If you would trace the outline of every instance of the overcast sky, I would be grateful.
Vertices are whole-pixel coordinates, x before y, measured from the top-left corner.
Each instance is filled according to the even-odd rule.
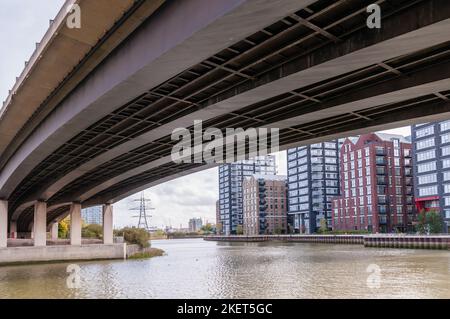
[[[10,90],[24,67],[24,62],[29,59],[35,48],[35,43],[41,40],[49,25],[49,20],[54,18],[65,0],[0,0],[0,40],[2,44],[0,51],[0,101],[5,100]],[[153,217],[151,221],[153,226],[171,225],[178,228],[182,224],[185,228],[190,217],[198,217],[215,222],[215,203],[218,196],[218,170],[214,168],[175,180],[152,188],[146,191],[146,196],[152,199],[155,209],[152,213]],[[133,213],[128,210],[131,204],[130,200],[140,196],[138,194],[130,198],[115,204],[114,209],[114,223],[116,227],[136,224],[137,220],[132,218]],[[279,174],[286,174],[286,156],[284,152],[277,155],[277,160]],[[406,135],[410,134],[409,128],[402,128],[388,132]]]

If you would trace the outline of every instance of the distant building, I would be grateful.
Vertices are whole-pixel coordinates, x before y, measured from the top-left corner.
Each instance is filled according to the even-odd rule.
[[[200,218],[193,218],[189,220],[189,232],[195,232],[200,231],[203,225],[202,219]]]
[[[287,193],[286,176],[264,175],[254,175],[244,178],[243,185],[243,229],[244,235],[277,234],[283,234],[287,233]]]
[[[216,226],[220,224],[221,223],[220,214],[220,202],[218,199],[216,202]]]
[[[395,231],[411,231],[414,217],[412,165],[412,153],[410,140],[400,135],[378,133],[362,135],[358,138],[347,138],[340,151],[341,173],[341,196],[333,199],[333,230],[366,230],[376,233],[385,233]]]
[[[415,203],[418,211],[427,210],[437,210],[441,212],[445,225],[443,231],[448,233],[450,230],[450,120],[448,121],[428,123],[412,126],[412,133],[413,152],[415,188]]]
[[[322,219],[326,220],[328,224],[331,228],[332,218],[331,201],[333,197],[340,194],[339,175],[339,155],[340,141],[335,140],[328,142],[315,144],[289,149],[287,153],[288,185],[288,199],[289,201],[288,212],[293,220],[293,225],[295,232],[308,234],[315,233],[319,227]]]
[[[259,156],[254,159],[241,161],[234,163],[221,165],[219,168],[219,184],[220,218],[223,234],[236,234],[237,226],[243,224],[242,184],[244,177],[254,175],[252,174],[271,175],[275,175],[276,173],[275,157],[270,155],[266,156]]]
[[[82,213],[82,218],[85,224],[95,224],[102,225],[103,221],[103,210],[102,206],[93,206],[95,207],[91,207],[83,209],[81,215]]]

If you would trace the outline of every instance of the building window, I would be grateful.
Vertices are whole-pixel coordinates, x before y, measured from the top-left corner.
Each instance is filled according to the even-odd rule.
[[[440,123],[440,128],[441,132],[442,132],[446,131],[450,129],[450,120],[446,121]]]
[[[423,161],[433,159],[436,157],[436,152],[434,149],[429,151],[421,152],[417,153],[417,161]]]
[[[450,197],[444,197],[444,205],[446,206],[450,206]]]
[[[450,141],[450,133],[446,133],[448,134],[441,135],[441,140],[442,144],[449,143]]]
[[[435,140],[434,138],[430,138],[422,141],[418,141],[416,144],[416,149],[418,150],[426,148],[435,146]]]
[[[418,184],[421,185],[426,184],[437,183],[437,174],[427,174],[429,175],[424,175],[418,176]]]
[[[434,160],[433,162],[423,163],[425,164],[420,164],[417,166],[418,170],[418,173],[420,173],[432,171],[436,170],[436,163]]]
[[[434,134],[434,126],[430,126],[416,131],[416,137],[419,138],[427,136]]]
[[[446,181],[450,181],[450,172],[448,171],[446,172],[444,172],[443,175],[443,180]]]
[[[445,159],[442,161],[442,165],[444,169],[446,168],[450,168],[450,159]]]
[[[419,192],[419,196],[425,196],[436,195],[438,191],[437,188],[437,186],[431,186],[427,187],[420,187],[418,188]]]
[[[444,193],[449,194],[450,194],[450,184],[444,184]]]
[[[448,209],[446,209],[445,212],[445,219],[450,219],[450,210]]]

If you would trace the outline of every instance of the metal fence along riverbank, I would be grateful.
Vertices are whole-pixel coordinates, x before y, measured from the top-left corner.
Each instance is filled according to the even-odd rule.
[[[255,242],[278,241],[290,242],[309,243],[338,244],[358,244],[367,247],[400,248],[423,249],[450,249],[450,236],[443,235],[429,236],[395,235],[263,235],[255,236],[231,235],[229,236],[205,236],[203,240],[212,241],[241,242]]]

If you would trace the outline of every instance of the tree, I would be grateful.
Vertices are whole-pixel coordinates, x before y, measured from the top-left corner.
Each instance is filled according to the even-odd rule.
[[[417,218],[417,222],[416,229],[419,234],[425,234],[427,233],[426,218],[426,214],[425,210],[421,210],[418,215]]]
[[[216,223],[216,233],[217,235],[221,235],[222,233],[222,227],[223,227],[221,222],[217,222],[219,223]]]
[[[201,231],[204,233],[209,234],[213,232],[214,230],[214,229],[210,223],[207,223],[206,225],[201,228]]]
[[[442,232],[443,226],[443,221],[442,216],[439,211],[431,210],[433,211],[428,211],[426,215],[426,221],[428,226],[429,232],[429,233],[433,234],[437,234]]]
[[[243,235],[243,226],[239,224],[238,226],[237,224],[236,230],[236,234],[239,235]]]
[[[282,229],[280,227],[276,227],[274,230],[274,234],[278,235],[282,234]]]
[[[91,225],[86,225],[82,227],[82,237],[85,238],[94,238],[99,239],[103,238],[103,229],[101,225],[93,224],[89,224]]]
[[[117,236],[123,236],[126,243],[131,244],[136,244],[140,246],[141,248],[145,248],[150,247],[150,233],[146,230],[141,228],[131,227],[133,228],[127,227],[124,228],[116,231],[115,232]]]
[[[441,233],[443,228],[443,221],[442,216],[439,211],[433,210],[427,211],[421,210],[418,215],[416,229],[418,233],[423,234],[432,234]]]
[[[323,217],[320,221],[320,224],[319,233],[326,233],[328,230],[328,224],[326,219],[324,218]]]
[[[70,221],[69,217],[66,217],[58,223],[58,238],[63,239],[64,239],[68,238],[70,226]]]

